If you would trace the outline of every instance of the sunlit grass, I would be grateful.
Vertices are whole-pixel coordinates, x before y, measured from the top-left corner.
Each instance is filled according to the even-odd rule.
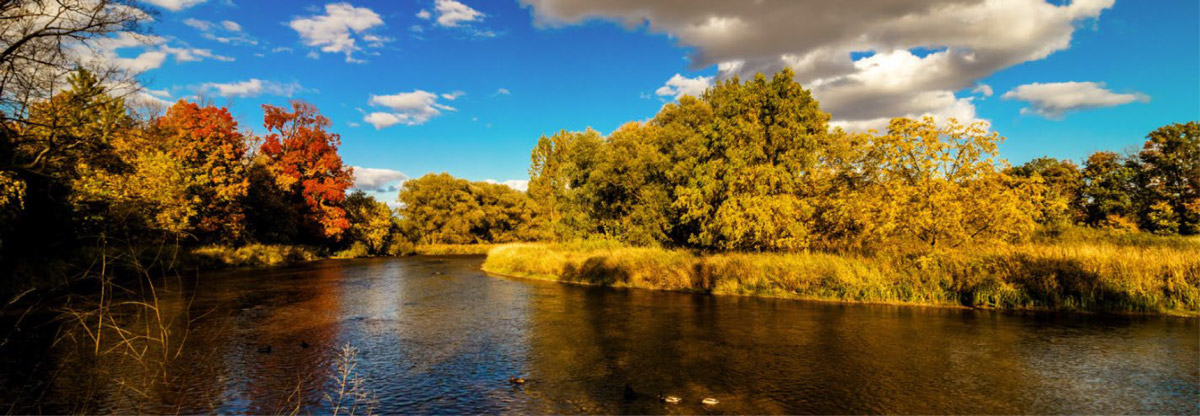
[[[305,246],[287,245],[251,244],[237,247],[212,245],[192,249],[190,253],[202,268],[235,267],[258,267],[284,265],[299,262],[316,260],[325,257],[320,249]],[[214,262],[218,264],[204,264]]]
[[[424,255],[476,255],[485,254],[496,245],[492,244],[422,244],[415,246],[415,254]]]
[[[486,271],[504,275],[600,285],[731,294],[861,302],[982,307],[1008,309],[1044,309],[1197,315],[1200,308],[1200,239],[1179,237],[1123,236],[1076,232],[1069,238],[1044,238],[1025,244],[976,247],[934,253],[885,253],[864,255],[805,252],[789,253],[726,253],[703,255],[684,250],[629,247],[610,242],[537,243],[502,245],[491,250],[483,266]]]

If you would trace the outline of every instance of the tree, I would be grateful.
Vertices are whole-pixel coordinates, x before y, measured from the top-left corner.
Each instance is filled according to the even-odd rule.
[[[482,238],[473,232],[483,221],[486,215],[471,191],[471,184],[466,180],[456,178],[446,173],[436,174],[430,173],[420,178],[405,181],[398,197],[402,205],[399,211],[400,216],[414,225],[419,236],[419,242],[426,244],[463,244],[484,242]]]
[[[583,132],[573,132],[561,131],[550,137],[541,136],[531,155],[530,179],[528,190],[537,210],[538,228],[547,237],[562,240],[581,236],[594,228],[583,208],[581,189],[587,182],[603,139],[599,133],[589,128]]]
[[[1176,232],[1187,235],[1200,233],[1200,122],[1177,123],[1161,127],[1149,134],[1141,152],[1137,156],[1140,163],[1138,180],[1142,190],[1141,201],[1147,220],[1142,223],[1149,230],[1168,234]]]
[[[1135,204],[1137,167],[1135,161],[1128,160],[1113,152],[1095,152],[1086,159],[1082,175],[1082,186],[1078,204],[1082,209],[1084,223],[1093,226],[1104,226],[1137,229]]]
[[[793,80],[794,74],[786,68],[768,81],[760,73],[751,81],[743,83],[736,78],[721,82],[703,94],[703,100],[711,106],[714,117],[710,126],[702,128],[707,139],[694,176],[688,180],[675,203],[682,211],[684,221],[697,221],[700,231],[690,237],[690,243],[703,247],[752,250],[790,250],[807,248],[811,243],[814,208],[809,197],[813,195],[813,186],[806,175],[818,161],[819,147],[828,129],[829,115],[821,111],[817,102],[810,93]]]
[[[472,229],[472,233],[480,240],[492,243],[503,243],[532,240],[538,238],[533,229],[533,211],[532,202],[526,193],[513,189],[506,185],[481,182],[475,182],[471,184],[470,191],[474,197],[483,213],[481,221]]]
[[[982,122],[964,126],[952,119],[940,126],[929,116],[921,120],[892,119],[887,134],[873,136],[855,169],[865,175],[866,183],[851,198],[862,198],[864,207],[857,215],[861,230],[870,245],[890,241],[917,240],[931,248],[954,247],[973,242],[1004,241],[1022,238],[1032,232],[1038,218],[1037,208],[1042,190],[1038,180],[1023,180],[1003,173],[997,165],[997,144],[1003,140],[997,133],[988,131]]]
[[[671,210],[672,194],[666,173],[670,166],[670,155],[665,152],[659,141],[658,127],[652,124],[628,123],[606,138],[597,155],[595,163],[583,189],[589,215],[597,227],[593,231],[637,245],[655,245],[668,242],[668,234],[671,230]]]
[[[1041,209],[1041,221],[1046,224],[1072,224],[1079,220],[1080,214],[1075,205],[1082,186],[1082,174],[1077,166],[1069,160],[1061,160],[1050,157],[1041,157],[1009,170],[1009,174],[1017,177],[1032,179],[1036,178],[1042,180],[1044,192],[1041,196],[1043,203]]]
[[[84,204],[84,200],[74,197],[80,179],[86,179],[99,173],[119,173],[129,169],[113,145],[132,128],[133,121],[127,114],[122,100],[109,96],[98,78],[87,71],[79,71],[69,77],[71,87],[46,100],[37,102],[29,107],[27,123],[9,123],[10,141],[4,143],[4,150],[10,155],[7,176],[12,192],[25,191],[12,196],[24,210],[4,215],[14,221],[1,227],[13,235],[27,236],[27,242],[44,247],[72,241],[78,236],[99,232],[105,225],[97,214],[104,211],[103,200],[96,204]]]
[[[61,89],[70,74],[82,68],[101,74],[100,78],[107,82],[119,82],[130,76],[118,68],[98,67],[97,62],[84,59],[77,51],[86,50],[109,35],[122,32],[138,32],[142,23],[153,20],[152,16],[135,1],[125,0],[8,0],[0,2],[0,74],[0,131],[0,138],[14,139],[6,129],[29,122],[26,118],[32,104],[47,99]],[[7,168],[33,168],[38,164],[34,160],[15,158],[10,155],[0,160]],[[68,144],[60,142],[51,144],[50,152]]]
[[[368,250],[369,254],[376,255],[385,254],[393,231],[393,221],[391,209],[385,203],[378,201],[361,190],[356,190],[348,195],[344,204],[351,225],[347,232],[347,241],[363,243]]]
[[[245,138],[237,130],[237,124],[226,109],[209,106],[202,107],[196,104],[181,100],[167,110],[165,116],[158,119],[155,124],[162,144],[173,159],[194,174],[191,185],[188,190],[188,199],[196,202],[196,217],[195,230],[204,241],[218,240],[233,241],[241,238],[245,229],[245,219],[243,203],[248,191],[249,184],[243,159],[247,150]]]
[[[346,196],[346,191],[353,183],[352,170],[344,166],[337,150],[340,145],[340,136],[326,131],[331,124],[314,106],[300,101],[292,101],[290,112],[283,108],[268,105],[264,105],[264,126],[269,133],[264,139],[259,153],[266,159],[265,165],[272,175],[277,185],[287,192],[297,196],[302,205],[296,210],[302,214],[302,224],[312,238],[337,240],[350,225],[342,206]]]

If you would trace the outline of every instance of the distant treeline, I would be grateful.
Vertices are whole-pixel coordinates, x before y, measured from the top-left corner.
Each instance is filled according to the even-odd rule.
[[[1141,152],[1126,156],[1100,151],[1088,157],[1081,169],[1070,161],[1043,157],[1014,168],[998,157],[997,147],[1004,139],[981,124],[965,125],[949,121],[894,119],[885,133],[850,133],[828,127],[829,115],[821,111],[816,100],[785,70],[768,79],[761,75],[745,83],[736,78],[718,83],[698,98],[686,97],[666,106],[649,122],[630,122],[606,137],[595,131],[559,133],[539,140],[532,153],[527,210],[519,200],[503,201],[504,230],[518,230],[498,240],[482,232],[486,215],[462,215],[489,211],[487,200],[471,197],[465,180],[457,185],[457,197],[406,199],[406,195],[429,192],[430,187],[418,184],[452,181],[445,177],[428,177],[407,183],[400,199],[410,206],[432,198],[443,202],[441,209],[420,206],[421,216],[404,215],[426,229],[425,237],[445,242],[549,239],[562,241],[599,236],[639,245],[661,245],[712,250],[874,250],[885,247],[954,247],[970,243],[1006,242],[1024,240],[1041,225],[1078,224],[1168,234],[1196,234],[1200,229],[1200,123],[1172,124],[1150,132]]]

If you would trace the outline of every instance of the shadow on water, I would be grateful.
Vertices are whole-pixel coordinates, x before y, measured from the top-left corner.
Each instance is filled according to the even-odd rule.
[[[1200,325],[1197,320],[1154,317],[1111,317],[1045,313],[1013,314],[983,311],[868,305],[849,305],[579,286],[487,276],[477,270],[483,258],[447,256],[318,262],[290,268],[213,273],[162,288],[163,313],[189,317],[186,340],[178,358],[155,368],[117,354],[96,353],[87,343],[69,341],[70,326],[57,319],[28,319],[0,350],[0,398],[11,413],[227,413],[330,412],[328,395],[342,345],[358,348],[358,371],[383,413],[1165,413],[1200,413]],[[655,397],[660,393],[682,397],[678,405],[663,404]],[[121,323],[132,330],[146,322],[131,318]],[[708,396],[720,401],[713,407],[699,403]],[[524,377],[525,384],[509,384],[509,377]],[[603,276],[599,268],[580,275]]]

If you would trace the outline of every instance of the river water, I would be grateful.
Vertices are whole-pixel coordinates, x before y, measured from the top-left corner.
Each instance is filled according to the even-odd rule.
[[[112,317],[114,327],[97,344],[71,314],[51,320],[24,318],[19,330],[7,328],[0,350],[0,397],[7,413],[330,413],[338,395],[337,368],[344,345],[359,351],[351,376],[357,375],[362,406],[371,401],[377,413],[607,413],[662,414],[750,413],[829,414],[860,413],[1143,413],[1200,414],[1200,321],[1194,319],[1021,313],[871,305],[853,305],[588,287],[491,276],[479,271],[482,256],[451,256],[316,262],[288,268],[209,273],[156,287],[157,314]],[[681,397],[679,404],[664,404],[656,398],[659,393]],[[511,385],[509,377],[524,377],[525,384]],[[702,398],[717,398],[717,405],[701,405]]]

